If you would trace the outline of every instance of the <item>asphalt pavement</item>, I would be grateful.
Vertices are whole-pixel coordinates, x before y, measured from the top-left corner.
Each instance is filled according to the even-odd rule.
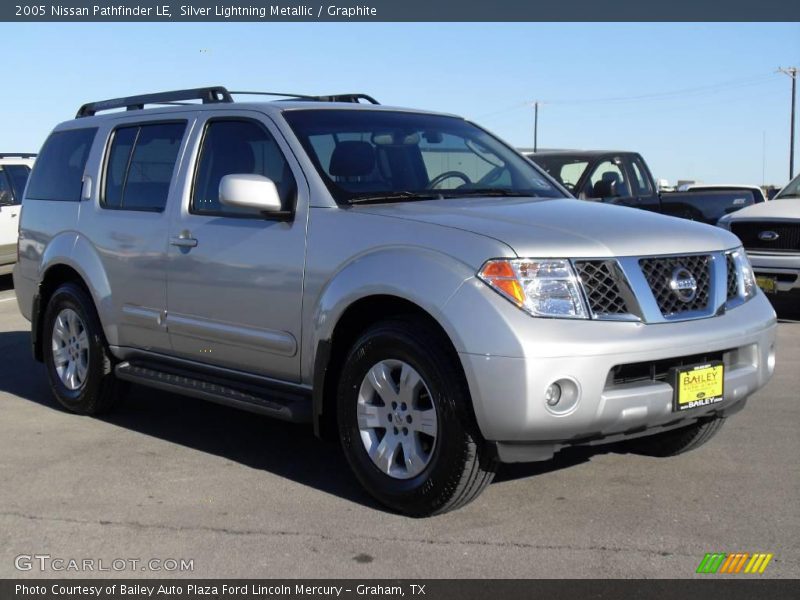
[[[18,312],[10,276],[0,279],[0,577],[145,576],[288,578],[379,578],[692,577],[706,552],[769,552],[775,555],[762,577],[800,578],[800,310],[797,299],[780,304],[779,351],[775,377],[706,447],[680,457],[661,459],[625,454],[618,448],[564,451],[552,462],[503,467],[494,483],[472,504],[456,512],[429,519],[410,519],[385,511],[361,490],[337,446],[315,439],[310,428],[281,423],[225,407],[136,387],[114,413],[102,419],[74,416],[59,408],[49,393],[42,366],[31,359],[29,325]],[[71,559],[111,567],[113,561],[159,561],[151,572],[139,562],[123,571],[83,572],[53,570],[54,563],[68,569]],[[166,572],[170,559],[192,561],[193,571]],[[24,559],[45,554],[49,559]]]

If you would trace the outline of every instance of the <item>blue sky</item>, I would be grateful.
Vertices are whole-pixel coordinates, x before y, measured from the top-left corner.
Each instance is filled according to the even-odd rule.
[[[533,114],[530,101],[541,100],[539,147],[628,149],[642,152],[657,177],[699,179],[707,182],[786,183],[788,172],[790,80],[774,72],[779,66],[800,65],[800,24],[544,24],[452,24],[299,23],[125,24],[4,24],[0,25],[1,55],[15,59],[5,68],[6,92],[0,96],[0,125],[3,135],[0,151],[37,150],[53,124],[71,118],[82,102],[124,95],[218,83],[233,89],[253,89],[316,93],[363,91],[386,103],[452,112],[472,118],[517,146],[532,146]]]

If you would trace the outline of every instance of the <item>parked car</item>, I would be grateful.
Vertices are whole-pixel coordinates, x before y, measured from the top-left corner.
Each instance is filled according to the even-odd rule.
[[[577,201],[530,162],[488,132],[459,117],[362,103],[368,96],[303,97],[240,104],[221,86],[84,104],[75,119],[58,125],[44,144],[26,192],[14,285],[21,311],[31,321],[33,354],[43,362],[54,397],[70,411],[93,415],[112,408],[120,382],[132,382],[226,404],[291,421],[312,423],[320,436],[338,439],[358,480],[381,503],[410,515],[438,514],[469,503],[490,482],[499,463],[547,460],[563,447],[628,440],[633,451],[672,456],[701,445],[773,375],[776,314],[754,284],[749,263],[736,238],[722,229],[621,207]],[[182,105],[142,108],[154,102]]]
[[[555,150],[525,154],[578,198],[634,207],[715,225],[723,215],[765,200],[760,189],[749,186],[706,186],[695,184],[690,191],[661,192],[642,156],[636,152]]]
[[[731,231],[740,238],[752,263],[758,284],[765,292],[772,294],[800,289],[800,175],[784,187],[770,202],[752,206],[720,219],[719,225]]]
[[[16,258],[18,222],[22,195],[36,154],[18,153],[0,153],[0,275],[11,273]]]

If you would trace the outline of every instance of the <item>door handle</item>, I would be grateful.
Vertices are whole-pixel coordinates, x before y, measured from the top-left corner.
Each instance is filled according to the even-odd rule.
[[[188,231],[184,231],[177,237],[172,237],[170,240],[170,244],[177,247],[182,248],[191,248],[196,247],[198,243],[197,239],[191,237],[191,235]]]

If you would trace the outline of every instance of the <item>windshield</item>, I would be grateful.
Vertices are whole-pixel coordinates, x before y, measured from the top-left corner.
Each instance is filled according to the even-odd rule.
[[[779,194],[775,196],[774,200],[783,199],[792,199],[800,198],[800,176],[798,176],[789,183]]]
[[[342,203],[421,200],[479,195],[504,196],[564,197],[563,193],[529,162],[514,151],[481,129],[460,118],[408,112],[322,109],[287,111],[284,116],[303,146],[336,201]]]

